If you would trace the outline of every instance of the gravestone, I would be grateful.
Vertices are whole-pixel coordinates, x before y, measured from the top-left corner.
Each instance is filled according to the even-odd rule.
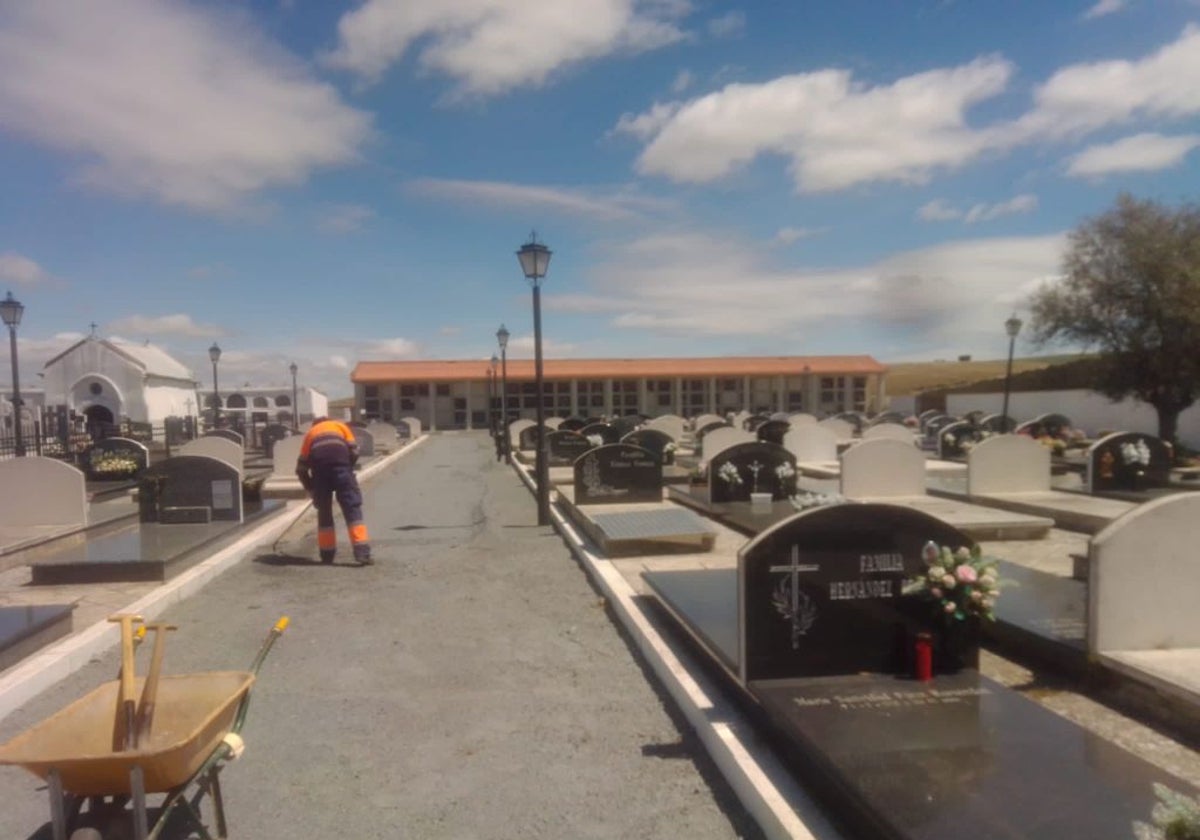
[[[1057,413],[1046,413],[1017,426],[1016,432],[1020,434],[1026,434],[1034,438],[1048,437],[1065,440],[1071,429],[1071,421],[1067,416]]]
[[[1017,428],[1017,424],[1013,418],[1004,416],[1000,414],[989,414],[982,417],[978,422],[978,424],[982,430],[995,434],[1003,434],[1009,431],[1013,431]]]
[[[599,437],[602,442],[600,445],[614,444],[619,442],[622,434],[617,427],[607,423],[592,423],[579,430],[579,433],[588,438]]]
[[[666,414],[653,418],[646,423],[647,427],[663,431],[672,437],[677,443],[683,441],[686,425],[686,423],[683,418],[673,414]]]
[[[750,432],[757,432],[758,428],[770,420],[769,415],[761,414],[753,414],[743,418],[739,424],[740,428]]]
[[[243,521],[243,507],[241,471],[222,459],[203,455],[177,455],[154,465],[143,472],[139,480],[139,516],[142,523],[190,524],[214,521]]]
[[[816,425],[818,421],[817,417],[807,412],[793,412],[788,415],[788,422],[795,428]]]
[[[617,441],[605,441],[608,442],[616,442],[644,424],[644,417],[639,414],[634,414],[617,417],[612,419],[609,424],[615,431],[617,435]]]
[[[423,426],[419,418],[412,416],[401,418],[400,422],[408,426],[409,430],[409,437],[415,439],[421,435]]]
[[[838,438],[835,432],[816,423],[798,427],[794,426],[784,436],[783,444],[798,462],[810,462],[817,463],[836,460],[838,456]]]
[[[189,424],[190,418],[172,416],[164,419],[164,428],[165,440],[168,447],[175,447],[180,445],[191,437],[189,430]]]
[[[233,466],[240,471],[244,468],[244,448],[223,435],[207,435],[188,442],[176,451],[175,456],[202,456],[220,458]]]
[[[278,423],[265,425],[261,433],[260,438],[264,454],[270,459],[273,455],[274,447],[279,440],[292,436],[292,429],[288,426]]]
[[[113,481],[132,480],[149,465],[149,450],[144,444],[128,438],[114,437],[98,441],[86,450],[83,457],[84,470],[88,479],[94,481]]]
[[[942,426],[937,435],[937,454],[940,459],[957,459],[964,458],[983,437],[981,430],[976,426],[966,421],[959,421]]]
[[[818,422],[818,426],[833,432],[836,437],[840,440],[846,440],[854,437],[856,428],[853,424],[842,418],[836,416],[824,419]]]
[[[245,440],[244,436],[238,432],[231,429],[219,428],[210,430],[202,437],[216,437],[223,438],[232,442],[240,447],[244,448]]]
[[[587,421],[583,418],[576,416],[565,418],[558,426],[558,430],[563,431],[578,431],[588,425]]]
[[[693,427],[693,437],[696,442],[702,441],[704,435],[715,428],[726,427],[731,425],[721,418],[711,415],[704,415],[700,418],[697,418]]]
[[[974,447],[967,456],[968,472],[968,494],[972,496],[1050,491],[1051,470],[1049,450],[1036,441],[1023,435],[1003,434],[987,438]]]
[[[867,424],[868,428],[886,424],[895,424],[904,425],[905,417],[903,413],[896,411],[886,411],[872,417]]]
[[[73,466],[56,459],[34,456],[0,460],[0,526],[13,527],[44,526],[79,526],[87,523],[87,504],[84,474]]]
[[[544,418],[544,426],[550,431],[556,430],[560,428],[564,418],[553,416]]]
[[[1116,491],[1135,492],[1168,486],[1172,459],[1171,452],[1161,439],[1151,435],[1134,432],[1118,432],[1104,437],[1090,446],[1087,451],[1085,484],[1089,493],[1111,492]]]
[[[367,425],[366,429],[372,436],[375,448],[384,452],[390,452],[397,448],[398,438],[394,425],[378,421],[373,421]]]
[[[943,414],[930,419],[925,425],[925,436],[930,442],[935,442],[942,429],[956,423],[961,422],[959,418],[952,416]]]
[[[368,428],[360,427],[351,427],[351,431],[358,447],[360,457],[366,458],[375,456],[375,443],[374,436]]]
[[[524,430],[532,428],[536,425],[533,421],[524,418],[520,418],[512,421],[508,426],[509,442],[511,450],[519,451],[521,448],[521,435]]]
[[[667,432],[652,428],[641,428],[626,435],[620,442],[643,448],[653,453],[664,466],[674,463],[676,444],[674,440]]]
[[[844,452],[841,457],[840,494],[848,499],[880,498],[899,496],[925,496],[926,458],[916,447],[901,441],[881,439],[863,441]]]
[[[929,409],[917,415],[919,430],[923,432],[926,424],[930,418],[944,414],[941,410],[935,409]]]
[[[891,422],[886,422],[870,426],[863,431],[862,440],[886,439],[899,440],[912,444],[916,444],[916,439],[911,429],[904,425]]]
[[[741,443],[752,442],[757,439],[754,433],[729,426],[721,426],[706,433],[700,443],[700,456],[706,461],[710,462],[723,451],[730,447]]]
[[[853,428],[855,435],[860,434],[867,421],[863,414],[851,411],[853,412],[841,412],[834,417],[850,424]]]
[[[788,678],[873,673],[904,675],[911,673],[911,654],[916,633],[938,628],[935,606],[919,597],[902,595],[905,582],[926,572],[921,549],[930,541],[953,548],[972,546],[972,541],[956,529],[930,515],[906,508],[883,504],[826,506],[810,509],[770,527],[745,545],[738,553],[738,613],[741,621],[739,663],[742,682]],[[978,662],[978,634],[970,633],[964,659],[970,664]]]
[[[412,431],[408,424],[402,421],[398,421],[394,426],[397,438],[400,441],[408,441],[413,439]]]
[[[518,435],[518,450],[526,450],[535,451],[539,448],[540,434],[542,428],[533,423],[532,425],[522,427]]]
[[[612,503],[663,502],[662,465],[658,457],[643,448],[623,443],[615,443],[594,448],[576,460],[574,466],[574,500],[577,505]]]
[[[780,445],[758,441],[734,444],[709,461],[708,477],[709,485],[709,499],[712,504],[749,500],[752,492],[770,493],[774,501],[788,498],[795,491],[796,460],[790,451]]]
[[[296,466],[302,444],[304,439],[304,435],[293,435],[278,441],[274,444],[272,454],[272,477],[290,478],[295,476]]]
[[[550,466],[572,465],[578,457],[593,448],[593,444],[585,437],[577,432],[560,429],[548,432],[546,439]]]
[[[757,426],[754,430],[758,440],[783,445],[784,436],[791,430],[790,424],[785,420],[773,419],[769,419]]]

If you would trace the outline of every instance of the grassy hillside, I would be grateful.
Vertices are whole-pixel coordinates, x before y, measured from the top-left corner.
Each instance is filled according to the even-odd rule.
[[[982,381],[1004,378],[1007,359],[965,361],[946,361],[903,363],[888,363],[887,393],[892,396],[903,396],[923,391],[955,388]],[[1076,355],[1050,356],[1013,360],[1013,375],[1029,371],[1039,370],[1077,359]]]

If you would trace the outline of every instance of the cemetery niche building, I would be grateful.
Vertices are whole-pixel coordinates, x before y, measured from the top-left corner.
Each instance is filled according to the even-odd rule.
[[[742,410],[767,413],[804,411],[821,417],[847,411],[879,412],[886,405],[886,366],[867,355],[817,356],[609,359],[556,359],[543,361],[543,408],[549,416],[571,417],[674,414],[686,417]],[[493,387],[489,361],[482,360],[359,361],[350,377],[355,387],[355,410],[361,418],[392,422],[415,415],[429,430],[488,428],[490,409],[500,412],[501,371],[498,365]],[[533,359],[507,359],[507,398],[509,419],[534,417],[538,398]]]

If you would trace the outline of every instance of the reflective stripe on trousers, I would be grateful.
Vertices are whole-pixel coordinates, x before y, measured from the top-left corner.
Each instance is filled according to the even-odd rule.
[[[362,507],[362,495],[352,468],[348,465],[317,466],[313,468],[313,500],[318,516],[318,548],[325,551],[336,549],[337,542],[332,505],[335,494],[345,520],[351,544],[358,550],[369,546],[368,530],[363,520]]]

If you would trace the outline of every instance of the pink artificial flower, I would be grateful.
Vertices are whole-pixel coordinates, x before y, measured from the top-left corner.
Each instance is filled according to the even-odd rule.
[[[943,593],[941,589],[937,587],[930,588],[930,595],[935,598],[941,598]]]
[[[955,575],[959,581],[965,584],[970,584],[975,582],[978,577],[976,570],[971,565],[959,565],[955,570]]]
[[[950,614],[954,613],[958,607],[953,602],[945,603],[944,609],[945,613]]]

